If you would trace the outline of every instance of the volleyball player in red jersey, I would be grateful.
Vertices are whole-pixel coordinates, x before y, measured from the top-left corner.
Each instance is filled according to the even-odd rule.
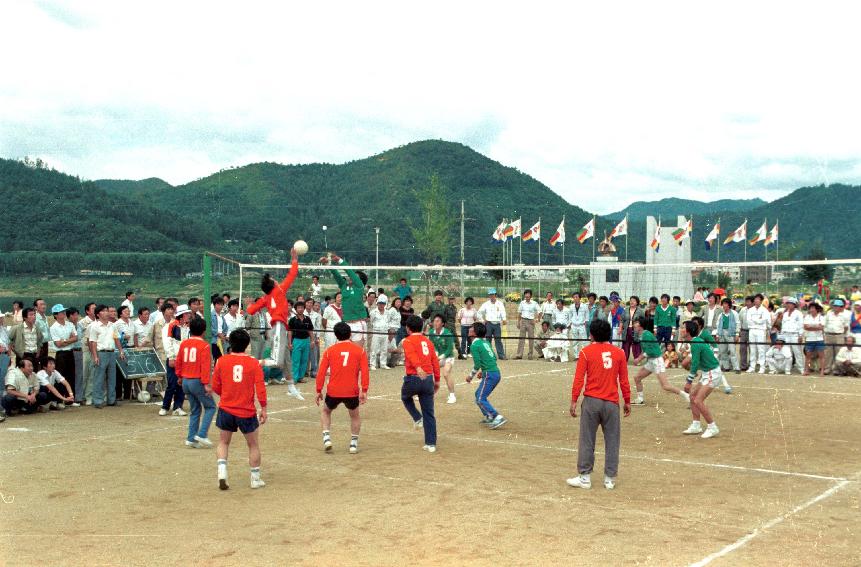
[[[321,410],[321,421],[324,451],[331,451],[332,446],[330,434],[331,420],[331,412],[343,403],[348,410],[351,422],[351,439],[348,451],[353,454],[358,453],[358,441],[361,424],[359,405],[366,403],[369,384],[369,365],[367,353],[361,346],[351,341],[351,329],[348,323],[338,322],[334,327],[334,334],[338,342],[330,347],[323,353],[316,377],[316,403],[325,402]],[[322,393],[326,380],[327,371],[331,374],[327,385],[325,399]]]
[[[439,389],[440,375],[439,361],[432,343],[429,338],[422,334],[423,322],[419,316],[411,315],[406,322],[408,336],[401,343],[404,355],[405,374],[401,395],[402,402],[413,420],[415,428],[424,427],[424,443],[423,449],[431,453],[436,452],[437,429],[434,408],[434,396]],[[417,410],[413,399],[418,394],[421,412]]]

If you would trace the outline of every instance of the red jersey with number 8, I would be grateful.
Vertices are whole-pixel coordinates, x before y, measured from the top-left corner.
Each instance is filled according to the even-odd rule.
[[[618,404],[620,388],[625,404],[630,403],[630,388],[626,358],[622,349],[607,343],[592,343],[581,350],[577,363],[572,390],[572,402],[576,402],[585,385],[584,395],[590,397],[606,400]]]
[[[261,407],[265,408],[267,404],[266,390],[262,368],[257,360],[244,353],[223,355],[216,363],[212,378],[212,385],[213,391],[220,396],[219,408],[237,417],[248,418],[255,416],[257,412],[255,404],[255,395]]]
[[[363,392],[367,392],[369,387],[369,364],[367,354],[362,347],[348,340],[339,342],[331,346],[323,353],[316,378],[316,392],[321,393],[325,382],[326,372],[330,370],[330,377],[326,390],[328,396],[336,398],[353,398],[359,396],[359,378],[361,374],[361,388]]]

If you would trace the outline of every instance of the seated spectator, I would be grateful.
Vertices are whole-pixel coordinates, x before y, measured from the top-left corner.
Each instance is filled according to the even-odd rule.
[[[857,347],[855,337],[851,335],[845,339],[846,345],[839,350],[835,360],[834,369],[834,374],[841,376],[852,376],[856,377],[861,376],[861,348]]]
[[[538,333],[536,337],[539,358],[544,358],[543,351],[547,346],[548,339],[552,336],[553,333],[550,328],[550,322],[546,320],[542,320],[541,329]]]
[[[560,322],[554,323],[554,333],[547,341],[547,345],[543,350],[543,354],[546,361],[564,362],[568,362],[569,354],[569,344],[565,330],[565,326]]]
[[[785,339],[782,335],[778,335],[774,345],[771,346],[766,353],[766,365],[770,374],[775,374],[780,371],[787,375],[790,374],[792,363],[792,353],[789,347],[785,345]]]
[[[14,369],[10,370],[7,375],[5,392],[2,401],[2,407],[6,415],[11,417],[19,412],[26,413],[33,413],[41,410],[41,406],[47,403],[47,397],[39,391],[37,376],[33,370],[33,361],[28,358],[18,358]]]
[[[666,349],[663,355],[664,362],[666,368],[679,368],[680,363],[679,354],[675,349],[675,344],[669,341],[666,345]]]
[[[36,374],[39,385],[39,392],[45,396],[45,401],[51,410],[60,410],[65,409],[67,404],[78,408],[80,404],[74,402],[74,390],[67,380],[56,370],[56,362],[54,358],[49,356],[46,360],[45,367]],[[66,393],[65,396],[57,387],[62,386]]]

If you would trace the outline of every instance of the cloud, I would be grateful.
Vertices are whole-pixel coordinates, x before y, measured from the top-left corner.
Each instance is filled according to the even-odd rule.
[[[861,181],[861,114],[856,111],[861,82],[855,75],[855,25],[861,8],[849,1],[820,5],[729,2],[720,10],[690,2],[601,4],[441,3],[426,5],[382,1],[369,6],[352,3],[183,3],[153,2],[146,5],[100,1],[72,4],[45,0],[0,4],[0,50],[11,55],[0,79],[0,156],[37,156],[62,169],[89,179],[161,177],[176,184],[254,160],[288,163],[352,161],[422,138],[458,141],[539,179],[571,202],[600,213],[618,210],[633,201],[673,196],[701,199],[778,197],[802,185]]]

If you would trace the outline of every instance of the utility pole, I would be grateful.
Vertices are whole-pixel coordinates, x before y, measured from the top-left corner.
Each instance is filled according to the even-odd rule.
[[[375,278],[375,287],[379,289],[379,243],[380,227],[375,227],[376,241]]]

